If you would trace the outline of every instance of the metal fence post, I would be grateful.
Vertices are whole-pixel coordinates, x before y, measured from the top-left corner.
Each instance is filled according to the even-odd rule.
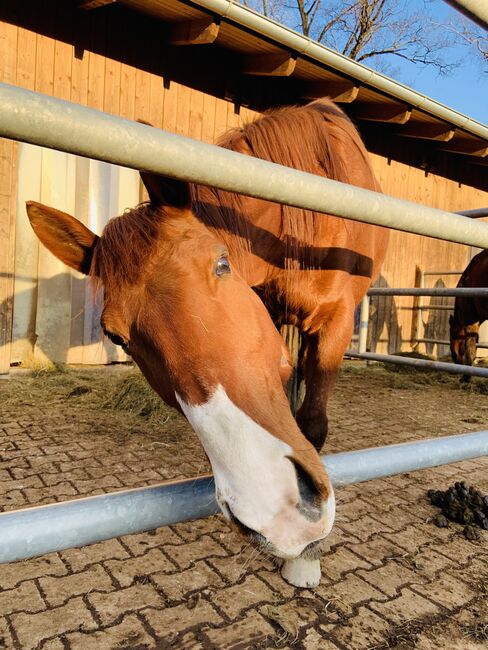
[[[368,295],[365,295],[362,300],[361,304],[358,347],[360,353],[366,352],[367,346],[368,329],[369,319],[369,309],[370,299]]]

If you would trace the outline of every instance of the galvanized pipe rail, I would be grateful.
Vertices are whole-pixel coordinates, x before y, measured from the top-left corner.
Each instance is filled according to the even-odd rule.
[[[452,363],[413,358],[396,355],[381,354],[368,352],[356,352],[348,350],[345,354],[346,357],[356,358],[368,361],[372,361],[404,365],[436,371],[445,371],[452,374],[458,374],[488,378],[488,368],[485,368]]]
[[[152,172],[294,206],[404,231],[469,245],[488,248],[488,224],[443,211],[394,198],[378,193],[281,166],[100,112],[92,109],[6,84],[0,84],[0,136],[23,141],[128,167]]]
[[[122,535],[131,534],[215,514],[219,510],[215,498],[215,488],[212,476],[207,475],[193,479],[159,484],[149,487],[139,488],[8,512],[0,514],[0,563],[11,562],[65,549],[90,544]],[[329,455],[322,459],[332,481],[336,487],[401,473],[479,457],[488,454],[488,431],[471,433]]]
[[[481,287],[449,288],[402,288],[380,287],[371,287],[368,292],[368,296],[428,296],[457,297],[466,297],[475,296],[488,297],[488,288]]]
[[[481,208],[477,209],[472,209],[468,210],[456,211],[456,214],[464,216],[475,219],[481,218],[488,217],[488,208]]]
[[[415,340],[416,342],[423,343],[431,343],[435,344],[440,345],[450,346],[450,341],[446,340],[430,338],[420,338]],[[488,342],[476,342],[476,348],[488,349]]]
[[[444,0],[450,5],[485,29],[488,29],[488,2],[485,0]]]

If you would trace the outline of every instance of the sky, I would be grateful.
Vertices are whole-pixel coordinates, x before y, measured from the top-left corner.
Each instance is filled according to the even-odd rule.
[[[439,76],[436,70],[430,67],[423,67],[398,60],[394,63],[396,68],[395,72],[389,75],[425,95],[443,104],[483,123],[488,125],[488,67],[485,63],[485,72],[483,73],[482,66],[474,57],[468,54],[469,47],[460,46],[452,49],[454,59],[460,59],[460,65],[447,76]],[[461,15],[441,0],[432,0],[431,5],[437,16],[451,16],[456,20],[460,20]],[[421,4],[421,0],[410,0],[410,4]]]

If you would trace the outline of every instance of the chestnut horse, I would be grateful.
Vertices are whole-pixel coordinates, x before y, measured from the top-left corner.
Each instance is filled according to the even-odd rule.
[[[488,298],[484,296],[456,296],[455,301],[454,314],[450,316],[450,340],[451,354],[454,362],[459,364],[472,365],[476,357],[476,351],[479,335],[479,329],[481,324],[488,319]],[[458,282],[457,287],[488,287],[488,248],[476,255],[469,263]],[[471,376],[465,375],[462,380],[468,381]]]
[[[201,440],[213,468],[219,505],[247,536],[274,555],[284,559],[318,557],[318,542],[331,531],[335,510],[334,492],[318,454],[327,433],[326,403],[353,330],[355,308],[379,271],[387,243],[387,232],[381,228],[141,172],[150,200],[110,221],[99,238],[70,215],[29,201],[28,216],[40,240],[60,259],[73,268],[91,276],[104,288],[104,304],[101,322],[107,336],[131,355],[156,393],[186,416]],[[244,127],[228,132],[218,144],[235,151],[373,190],[379,189],[358,132],[342,111],[326,98],[302,107],[291,107],[272,111]],[[289,353],[276,327],[284,323],[296,324],[302,334],[300,366],[306,385],[306,395],[295,422],[284,390],[291,373]],[[313,584],[318,581],[316,573],[313,578],[286,576],[297,584]]]

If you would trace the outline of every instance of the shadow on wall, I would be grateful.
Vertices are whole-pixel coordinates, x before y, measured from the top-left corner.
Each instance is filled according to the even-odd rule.
[[[96,12],[79,10],[77,2],[42,2],[42,12],[39,8],[39,0],[22,0],[18,2],[2,3],[2,20],[19,25],[32,32],[36,32],[74,46],[75,57],[81,62],[91,51],[108,58],[162,77],[167,89],[171,81],[223,98],[228,94],[237,94],[255,107],[268,108],[272,105],[282,105],[290,102],[290,96],[298,97],[302,91],[300,83],[292,77],[266,76],[261,77],[240,75],[241,61],[239,54],[227,48],[223,57],[219,48],[203,47],[196,57],[192,47],[176,47],[168,41],[169,26],[151,16],[116,2],[100,2]]]
[[[37,281],[31,278],[17,276],[13,301],[13,322],[11,352],[11,364],[21,364],[27,367],[35,367],[58,363],[102,364],[127,360],[127,356],[104,336],[100,324],[101,309],[103,294],[94,295],[91,283],[84,278],[73,276],[70,271]],[[8,307],[6,300],[0,306],[0,313]]]
[[[428,317],[426,322],[424,322],[424,338],[428,339],[449,340],[450,336],[449,325],[449,315],[454,311],[454,298],[443,296],[434,296],[430,298],[429,304]],[[425,342],[426,354],[432,355],[437,345],[437,357],[441,357],[449,355],[450,349],[448,345],[440,345],[435,343]],[[433,288],[447,288],[442,279],[438,279]],[[445,309],[449,307],[452,309]]]
[[[394,296],[371,296],[370,301],[370,313],[368,331],[367,350],[371,352],[376,352],[377,348],[380,343],[386,342],[388,354],[392,354],[401,350],[402,342],[402,330],[399,324],[397,308]],[[372,287],[390,287],[384,277],[380,275]],[[386,325],[387,339],[381,338],[385,328]]]

